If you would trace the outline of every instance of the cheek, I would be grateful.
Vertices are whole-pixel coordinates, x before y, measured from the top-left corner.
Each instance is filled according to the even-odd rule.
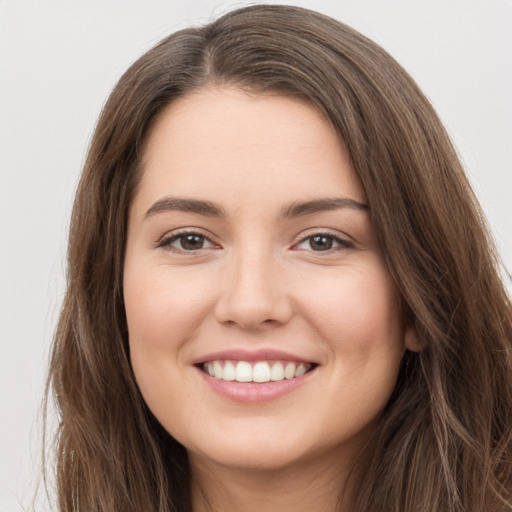
[[[161,351],[168,355],[170,351],[178,358],[180,346],[193,336],[195,330],[211,309],[211,292],[205,291],[205,278],[198,272],[175,271],[170,267],[161,266],[152,271],[140,272],[127,268],[125,274],[124,296],[132,358],[135,352],[147,352],[158,358]]]
[[[376,270],[341,272],[339,277],[318,281],[314,293],[303,299],[304,311],[308,311],[308,320],[320,337],[330,356],[331,380],[334,392],[324,398],[323,408],[330,411],[329,419],[326,423],[327,436],[337,437],[342,427],[354,433],[362,429],[376,418],[386,405],[395,385],[404,349],[403,328],[396,288],[386,270],[375,266]],[[346,418],[350,410],[350,423]]]
[[[382,350],[401,353],[403,346],[403,335],[398,296],[393,281],[384,268],[370,269],[342,271],[337,275],[329,275],[317,281],[312,293],[303,293],[304,314],[330,345],[332,350],[350,353],[355,357],[366,358],[371,353]]]
[[[128,328],[131,364],[140,390],[148,406],[166,429],[173,433],[180,428],[180,421],[176,426],[172,419],[180,411],[179,417],[189,406],[190,389],[186,384],[187,375],[185,371],[186,350],[187,342],[196,336],[198,328],[211,309],[210,301],[211,293],[206,293],[204,286],[205,277],[182,269],[178,272],[171,267],[162,265],[147,269],[139,265],[135,266],[125,265],[124,296]]]

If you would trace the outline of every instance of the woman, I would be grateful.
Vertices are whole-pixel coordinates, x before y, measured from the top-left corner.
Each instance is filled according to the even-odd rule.
[[[320,14],[294,7],[256,6],[232,12],[205,27],[175,33],[144,55],[122,77],[106,105],[96,129],[75,202],[70,233],[68,289],[55,341],[49,380],[62,416],[57,442],[59,506],[61,510],[203,510],[442,511],[512,511],[511,483],[512,365],[512,311],[498,273],[496,257],[477,204],[441,123],[411,78],[381,48],[349,28]]]

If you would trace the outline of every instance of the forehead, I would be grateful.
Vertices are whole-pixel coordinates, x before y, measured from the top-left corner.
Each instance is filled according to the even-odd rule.
[[[248,205],[254,200],[259,208],[263,198],[270,208],[271,201],[286,202],[307,196],[322,197],[342,195],[364,202],[364,192],[353,170],[348,156],[339,137],[319,111],[303,99],[277,95],[253,95],[231,88],[205,89],[185,96],[165,108],[149,135],[144,150],[142,162],[142,178],[135,202],[146,204],[168,194],[192,197],[200,196],[218,202],[237,199],[240,204]]]

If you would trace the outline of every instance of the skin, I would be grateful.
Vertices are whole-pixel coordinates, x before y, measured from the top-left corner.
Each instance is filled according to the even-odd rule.
[[[194,511],[206,510],[206,500],[218,511],[350,510],[351,494],[359,478],[357,470],[348,478],[356,457],[377,425],[379,416],[392,392],[404,349],[420,350],[413,329],[403,322],[397,290],[380,253],[368,210],[348,206],[283,218],[282,210],[297,202],[328,198],[347,198],[364,204],[366,199],[343,145],[317,109],[299,99],[274,95],[251,95],[232,88],[214,88],[187,95],[167,107],[150,133],[144,152],[142,178],[130,210],[124,277],[124,289],[132,365],[143,396],[163,427],[187,448],[193,473],[192,488]],[[255,350],[280,349],[317,364],[298,389],[265,403],[238,403],[214,392],[193,362],[212,352],[232,349]],[[168,197],[210,201],[223,210],[224,216],[170,209],[161,200]],[[175,235],[184,229],[198,234],[199,249],[189,251]],[[322,251],[310,242],[315,234],[323,234],[332,247]]]

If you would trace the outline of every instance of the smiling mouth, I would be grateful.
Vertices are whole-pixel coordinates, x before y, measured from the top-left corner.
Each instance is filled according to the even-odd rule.
[[[221,360],[214,360],[203,363],[197,366],[210,376],[216,379],[232,382],[234,381],[242,383],[260,383],[275,382],[297,378],[313,370],[317,365],[310,363],[301,363],[289,361],[255,361],[251,362],[243,361]]]

